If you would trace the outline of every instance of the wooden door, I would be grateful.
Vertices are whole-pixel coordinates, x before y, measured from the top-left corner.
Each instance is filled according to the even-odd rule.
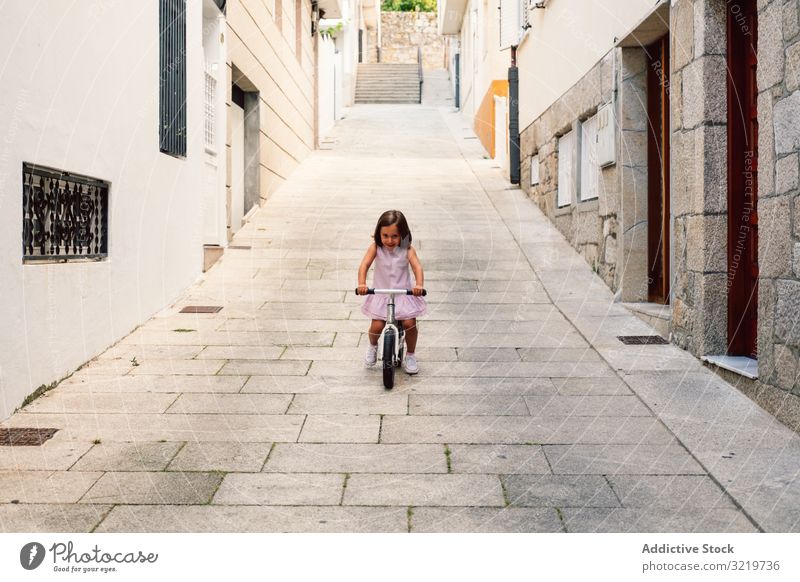
[[[757,73],[757,0],[735,0],[736,8],[730,6],[728,12],[727,56],[728,78],[728,271],[728,355],[757,357],[758,246],[757,187],[758,163]]]
[[[647,78],[647,107],[649,123],[648,134],[648,301],[663,304],[669,303],[670,285],[670,240],[669,143],[670,122],[669,81],[669,37],[666,35],[645,49],[648,57]]]

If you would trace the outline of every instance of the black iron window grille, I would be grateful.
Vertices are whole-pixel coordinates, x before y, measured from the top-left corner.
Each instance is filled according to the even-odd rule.
[[[160,141],[160,151],[175,156],[185,157],[187,149],[187,123],[186,100],[187,91],[186,72],[186,0],[159,0],[159,41]]]
[[[23,163],[23,262],[63,260],[100,260],[108,256],[108,206],[109,182],[32,164]]]

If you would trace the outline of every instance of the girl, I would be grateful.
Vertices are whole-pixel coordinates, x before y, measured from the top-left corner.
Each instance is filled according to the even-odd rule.
[[[424,314],[426,310],[425,300],[421,297],[424,284],[423,270],[415,250],[411,245],[412,237],[406,219],[400,211],[390,210],[380,216],[374,232],[374,241],[369,247],[360,265],[358,273],[358,293],[364,295],[367,291],[367,273],[372,263],[376,260],[373,281],[374,288],[413,289],[413,296],[401,295],[395,297],[395,309],[396,319],[404,326],[407,349],[402,367],[409,374],[415,374],[419,371],[415,351],[418,335],[416,324],[416,317]],[[384,295],[370,295],[365,300],[361,309],[364,314],[372,319],[368,334],[370,343],[365,356],[365,363],[369,366],[375,365],[377,358],[377,342],[385,324],[388,297]],[[409,265],[414,274],[415,284],[411,287]]]

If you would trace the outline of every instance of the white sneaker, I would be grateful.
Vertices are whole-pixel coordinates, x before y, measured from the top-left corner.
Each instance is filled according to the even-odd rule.
[[[373,346],[369,345],[366,351],[364,359],[366,366],[372,366],[376,364],[377,358],[377,345]]]
[[[405,356],[402,367],[403,367],[407,374],[411,375],[418,374],[419,370],[418,364],[415,355],[410,354]]]

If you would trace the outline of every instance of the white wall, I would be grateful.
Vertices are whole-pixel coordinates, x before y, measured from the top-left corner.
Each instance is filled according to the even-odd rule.
[[[604,0],[600,2],[586,2],[574,0],[558,1],[550,0],[546,8],[531,11],[531,27],[528,34],[518,48],[517,55],[520,83],[520,130],[524,129],[539,117],[551,105],[590,70],[614,45],[615,37],[621,38],[656,8],[656,0]]]
[[[159,152],[158,2],[65,3],[61,0],[6,3],[0,26],[1,81],[0,106],[0,235],[0,419],[7,418],[36,387],[59,379],[118,340],[158,310],[169,304],[199,275],[202,265],[203,54],[202,43],[202,3],[187,1],[188,158],[180,160]],[[22,210],[21,167],[25,161],[110,180],[109,259],[95,263],[22,265]]]

